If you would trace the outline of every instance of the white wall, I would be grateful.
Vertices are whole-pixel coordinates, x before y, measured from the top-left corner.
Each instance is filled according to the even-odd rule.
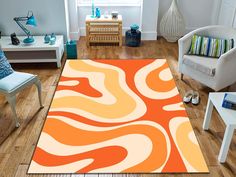
[[[67,33],[66,16],[65,8],[65,4],[64,0],[1,0],[0,5],[0,31],[2,31],[2,35],[9,35],[14,32],[16,32],[18,36],[19,35],[23,35],[24,34],[20,28],[18,26],[13,20],[14,17],[21,16],[26,16],[29,9],[33,11],[37,21],[38,25],[36,28],[30,28],[33,34],[38,35],[46,34],[48,33],[49,34],[53,32],[57,34],[63,34],[66,38]]]
[[[234,0],[222,0],[222,2],[219,14],[219,23],[220,25],[224,25],[236,28],[236,1]]]
[[[67,0],[68,2],[69,19],[69,25],[70,29],[69,33],[70,39],[78,40],[80,36],[79,23],[78,19],[78,15],[77,0]]]
[[[157,38],[157,28],[159,13],[160,8],[159,7],[159,0],[143,0],[143,8],[142,25],[142,35],[146,38],[144,39],[151,40],[156,40]],[[163,0],[160,0],[160,4],[162,2]]]
[[[55,32],[57,34],[62,34],[66,36],[70,35],[71,39],[78,39],[80,28],[82,35],[85,27],[84,24],[85,14],[89,14],[92,8],[87,7],[82,10],[77,7],[77,0],[66,0],[67,2],[63,0],[1,0],[0,7],[0,29],[3,35],[8,35],[14,32],[18,34],[24,34],[13,20],[14,17],[26,15],[28,10],[33,10],[35,16],[38,22],[38,27],[30,30],[35,34],[43,34]],[[119,10],[123,15],[125,19],[124,24],[124,31],[133,23],[137,23],[140,24],[140,16],[142,19],[142,29],[144,39],[151,39],[155,40],[157,33],[159,34],[159,26],[160,20],[169,7],[172,0],[143,0],[144,2],[143,9],[138,7],[126,8],[121,7],[113,8]],[[185,17],[187,28],[186,32],[187,32],[200,27],[217,23],[218,17],[218,11],[221,0],[179,0],[180,9]],[[68,9],[69,15],[65,14]],[[233,0],[223,0],[226,1],[235,1]],[[69,23],[66,23],[66,18]],[[140,13],[143,10],[143,14]],[[236,25],[236,20],[234,22]]]
[[[220,0],[179,0],[178,3],[179,3],[179,7],[185,19],[186,23],[186,32],[188,32],[200,27],[210,25],[216,24],[217,22],[217,12],[219,8]],[[160,22],[160,21],[163,16],[170,6],[172,0],[160,0],[158,27]],[[159,27],[158,30],[158,34],[160,34],[159,31]]]

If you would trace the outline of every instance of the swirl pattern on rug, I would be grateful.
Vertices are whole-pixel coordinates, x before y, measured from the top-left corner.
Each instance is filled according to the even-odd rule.
[[[28,173],[145,173],[186,173],[209,172],[192,128],[166,60],[162,59],[147,59],[145,60],[68,60],[63,71],[53,100],[36,148],[29,168]],[[190,154],[194,151],[194,155]]]

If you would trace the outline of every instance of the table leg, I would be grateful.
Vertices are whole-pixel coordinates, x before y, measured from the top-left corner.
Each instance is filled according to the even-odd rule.
[[[57,64],[57,68],[61,68],[61,63],[60,50],[58,48],[56,51]]]
[[[224,163],[226,160],[226,159],[228,152],[229,148],[232,138],[232,137],[234,133],[234,127],[229,125],[229,126],[226,127],[226,129],[223,140],[220,151],[218,159],[220,163]]]
[[[213,104],[211,100],[210,99],[209,97],[208,102],[206,112],[204,120],[203,127],[204,130],[208,130],[209,128],[210,121],[212,116],[213,108]]]
[[[61,68],[61,61],[57,61],[57,68]]]
[[[89,30],[90,32],[90,27],[89,23],[86,23],[86,44],[88,48],[90,46],[89,35],[90,37],[90,33]]]

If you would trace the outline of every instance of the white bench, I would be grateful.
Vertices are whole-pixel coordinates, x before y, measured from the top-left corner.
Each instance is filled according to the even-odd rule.
[[[24,36],[20,36],[18,37],[21,42],[20,45],[12,45],[10,36],[3,36],[0,40],[1,45],[2,49],[4,52],[10,63],[38,63],[51,62],[55,62],[57,63],[57,67],[60,68],[61,66],[61,61],[64,51],[64,43],[63,36],[61,35],[56,35],[57,39],[55,44],[53,45],[45,44],[44,41],[44,36],[34,36],[35,41],[34,44],[30,45],[26,45],[22,42],[24,38],[27,38]]]

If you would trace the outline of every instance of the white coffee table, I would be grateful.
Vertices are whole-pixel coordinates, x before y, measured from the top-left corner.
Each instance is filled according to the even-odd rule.
[[[204,120],[203,127],[204,130],[208,130],[209,129],[209,125],[212,115],[213,107],[215,107],[222,119],[226,125],[226,129],[221,147],[218,159],[220,163],[224,163],[226,160],[227,155],[234,131],[236,128],[236,111],[234,110],[227,109],[222,107],[222,104],[225,93],[210,93],[209,96],[208,103]],[[236,92],[231,93],[236,95]]]

